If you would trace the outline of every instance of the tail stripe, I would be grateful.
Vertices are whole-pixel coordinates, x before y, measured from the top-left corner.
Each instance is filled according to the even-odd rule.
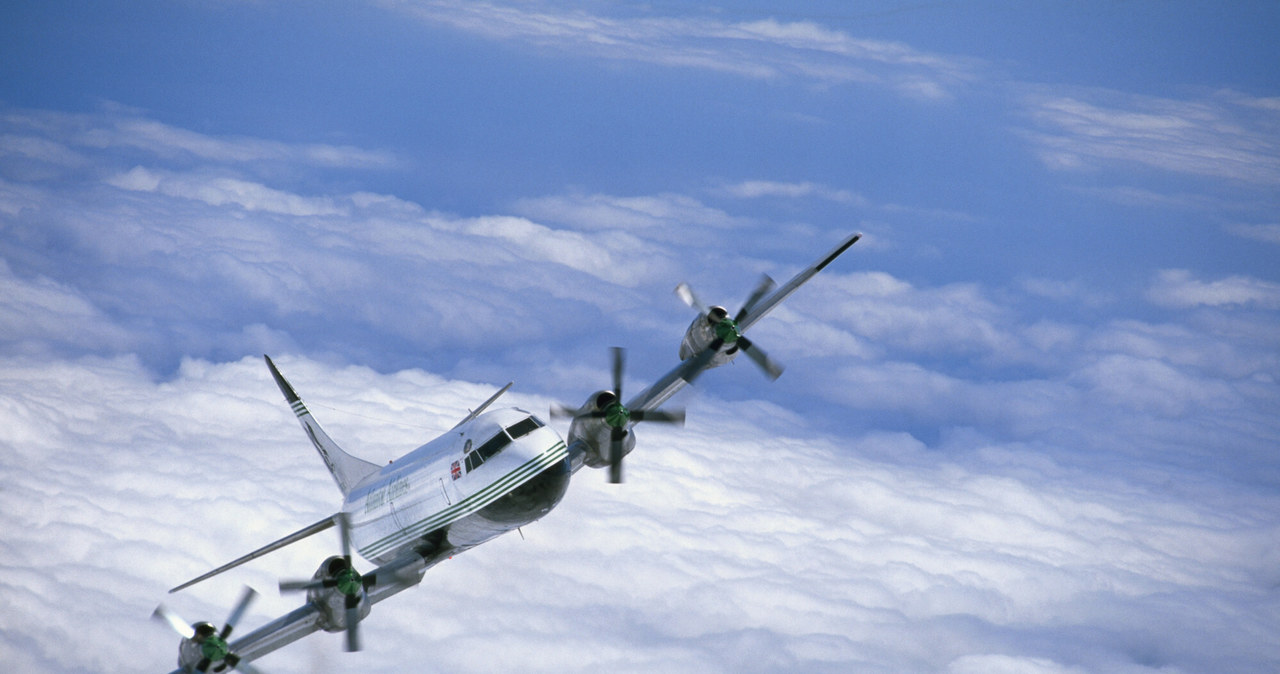
[[[345,497],[356,484],[366,477],[381,470],[379,466],[348,454],[328,436],[308,410],[289,383],[285,380],[269,357],[263,356],[277,384],[303,428]]]

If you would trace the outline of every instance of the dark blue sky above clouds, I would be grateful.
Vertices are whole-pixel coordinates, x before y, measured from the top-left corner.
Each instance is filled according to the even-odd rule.
[[[425,639],[448,671],[489,671],[512,664],[460,646],[504,641],[540,670],[624,668],[670,671],[1270,671],[1280,619],[1280,457],[1280,77],[1274,67],[1280,12],[1272,3],[794,3],[784,8],[680,3],[191,2],[12,3],[0,12],[0,472],[6,482],[0,580],[15,606],[56,608],[42,628],[0,610],[0,658],[41,672],[101,669],[122,653],[105,634],[92,654],[62,654],[56,647],[84,621],[109,622],[155,646],[148,668],[171,662],[169,636],[145,621],[165,588],[329,513],[337,500],[260,366],[260,353],[272,353],[335,437],[371,460],[387,460],[421,442],[510,379],[521,404],[575,403],[607,382],[607,346],[628,346],[632,391],[667,369],[691,314],[670,291],[686,280],[708,301],[737,306],[764,272],[782,281],[853,230],[867,236],[752,332],[789,369],[773,384],[745,363],[711,373],[687,396],[689,428],[644,433],[625,489],[607,490],[596,472],[579,474],[570,499],[521,543],[501,541],[463,556],[380,615],[378,651],[342,659],[323,643],[265,661],[272,671],[400,671]],[[321,543],[173,601],[184,615],[214,618],[246,581],[260,587],[308,572],[328,550]],[[604,564],[646,581],[619,591],[597,570]],[[506,627],[479,636],[458,626],[466,613]],[[291,608],[272,596],[250,620]]]

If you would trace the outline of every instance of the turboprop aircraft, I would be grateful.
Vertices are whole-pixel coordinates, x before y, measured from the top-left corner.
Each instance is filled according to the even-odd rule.
[[[612,389],[593,392],[581,407],[554,406],[550,416],[571,419],[567,441],[535,414],[519,408],[488,409],[513,385],[507,384],[446,433],[382,467],[348,454],[327,435],[270,358],[265,357],[267,367],[344,497],[338,512],[170,590],[175,592],[325,530],[337,527],[343,554],[325,559],[309,581],[281,581],[280,590],[305,592],[305,604],[231,642],[230,637],[256,593],[247,587],[221,629],[208,622],[189,624],[161,605],[154,614],[181,634],[177,673],[254,669],[248,663],[319,630],[346,633],[346,650],[359,650],[358,626],[376,604],[421,582],[426,571],[437,563],[545,516],[562,500],[572,477],[581,467],[609,468],[610,482],[622,482],[622,458],[635,448],[634,426],[639,422],[684,423],[684,411],[657,408],[705,371],[729,363],[743,352],[771,378],[779,377],[783,368],[743,333],[861,238],[855,233],[779,288],[766,275],[733,317],[723,306],[706,306],[685,283],[675,293],[699,313],[686,330],[678,351],[681,362],[646,389],[623,403],[624,351],[612,349]],[[376,568],[362,574],[354,566],[352,548]]]

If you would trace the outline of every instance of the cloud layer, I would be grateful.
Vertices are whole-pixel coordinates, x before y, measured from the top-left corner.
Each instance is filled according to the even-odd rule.
[[[971,455],[946,460],[905,434],[816,434],[799,420],[765,429],[749,421],[760,408],[706,398],[694,404],[688,429],[645,432],[624,487],[611,487],[598,472],[580,473],[566,501],[544,521],[443,564],[421,586],[379,607],[366,625],[366,653],[339,655],[339,640],[320,635],[261,664],[279,671],[401,671],[427,657],[440,670],[622,671],[970,671],[985,664],[1020,671],[1264,671],[1279,653],[1268,637],[1279,621],[1275,497],[1189,481],[1165,489],[1140,486],[1064,465],[1017,444],[990,444]],[[163,589],[332,511],[339,498],[256,357],[220,365],[188,360],[173,380],[155,383],[135,359],[42,361],[9,357],[4,361],[3,432],[5,596],[0,654],[26,671],[158,670],[172,661],[172,634],[146,618]],[[447,427],[488,390],[413,370],[387,375],[289,358],[280,363],[337,439],[371,460],[384,460]],[[267,591],[244,625],[257,625],[296,602],[269,591],[277,578],[305,576],[337,544],[320,537],[166,601],[188,619],[218,619],[243,581]],[[550,401],[517,391],[510,402],[539,410]]]

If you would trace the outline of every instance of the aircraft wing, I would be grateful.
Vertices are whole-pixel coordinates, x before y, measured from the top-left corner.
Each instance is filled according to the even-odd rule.
[[[328,619],[322,606],[308,602],[302,606],[230,642],[230,651],[237,655],[245,662],[255,660],[326,627]],[[448,557],[449,549],[426,557],[414,552],[408,552],[396,559],[363,575],[376,577],[376,583],[367,589],[367,599],[372,604],[378,603],[421,582],[426,570]]]
[[[741,330],[745,331],[765,316],[774,308],[793,293],[802,285],[827,266],[861,238],[861,233],[855,233],[845,239],[828,253],[820,259],[799,273],[769,296],[759,301],[749,313],[738,323]]]
[[[332,515],[259,549],[249,553],[220,567],[175,587],[168,592],[174,593],[253,560],[266,554],[284,547],[334,526],[336,515]]]
[[[626,404],[628,409],[640,411],[645,411],[655,409],[673,396],[689,383],[698,368],[695,358],[690,358],[674,368]]]
[[[856,233],[847,237],[829,252],[796,275],[770,295],[758,301],[751,310],[738,324],[743,332],[764,317],[784,300],[858,241],[863,235]],[[630,410],[651,410],[658,407],[673,396],[699,374],[702,367],[698,362],[698,356],[693,356],[678,365],[626,404]]]

